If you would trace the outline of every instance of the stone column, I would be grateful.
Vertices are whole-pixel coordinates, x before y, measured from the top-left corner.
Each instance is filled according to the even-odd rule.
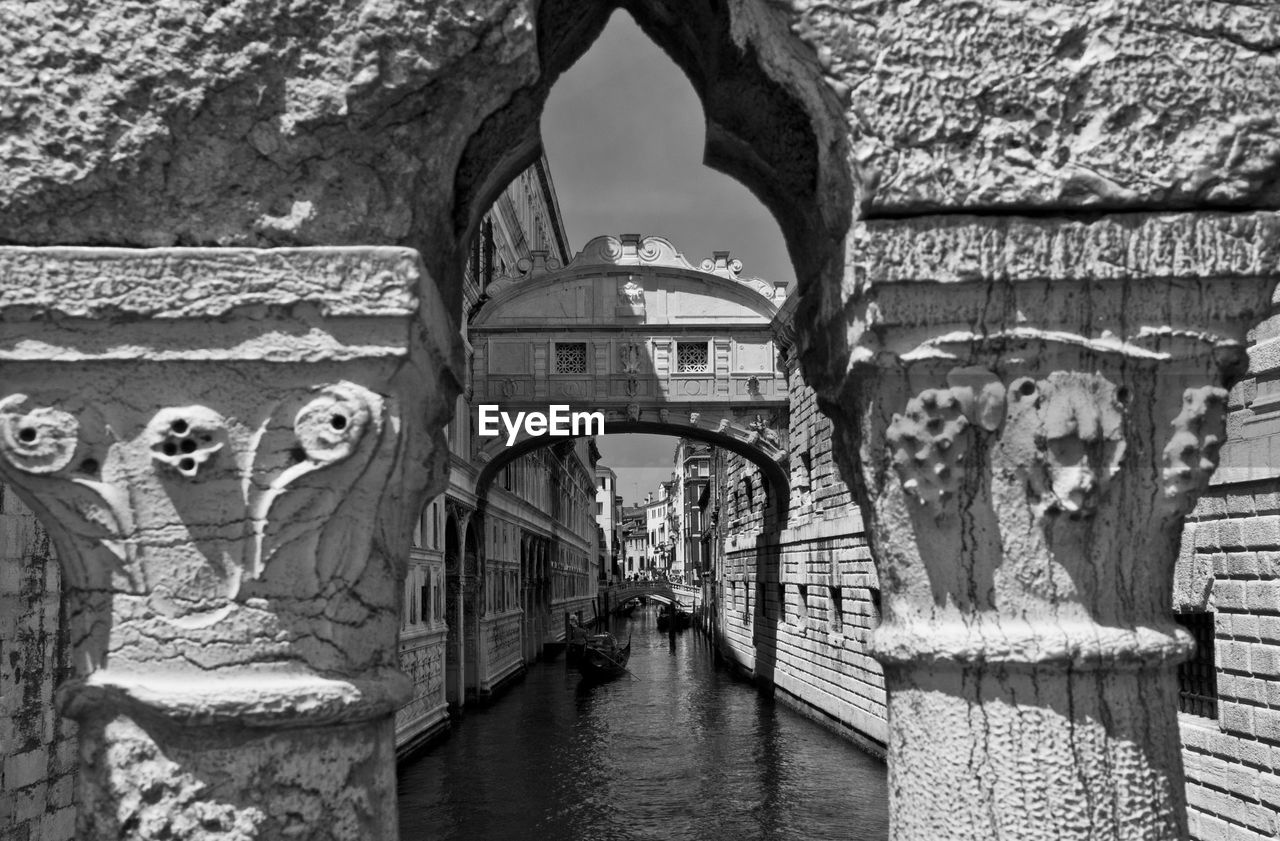
[[[16,487],[52,532],[66,578],[77,676],[58,691],[60,709],[78,721],[82,756],[78,837],[145,839],[393,839],[397,836],[392,713],[412,692],[395,654],[408,546],[415,513],[430,490],[443,484],[448,455],[440,430],[455,392],[456,334],[415,251],[395,248],[117,250],[0,248],[0,478]]]
[[[1119,215],[1095,222],[955,217],[869,224],[861,234],[856,290],[846,309],[853,356],[837,402],[846,471],[863,506],[884,592],[884,621],[872,636],[873,652],[886,669],[890,726],[891,839],[941,839],[1182,839],[1187,833],[1177,724],[1176,668],[1194,645],[1171,617],[1171,579],[1182,523],[1215,468],[1225,433],[1226,386],[1243,370],[1245,331],[1267,311],[1276,270],[1278,221],[1274,215]]]

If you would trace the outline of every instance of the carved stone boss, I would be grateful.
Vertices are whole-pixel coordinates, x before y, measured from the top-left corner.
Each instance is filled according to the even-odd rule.
[[[884,616],[871,644],[885,670],[890,720],[891,834],[894,841],[946,837],[1027,838],[1050,826],[1063,838],[1183,839],[1186,831],[1177,721],[1176,666],[1194,647],[1171,617],[1172,570],[1184,516],[1207,485],[1225,438],[1226,387],[1245,368],[1244,333],[1266,313],[1276,272],[1258,226],[1235,231],[1236,219],[1208,216],[1102,221],[1102,233],[1079,223],[985,219],[879,223],[868,228],[867,280],[849,304],[855,341],[844,391],[842,462],[869,517],[869,536],[884,592]],[[1167,225],[1187,235],[1174,269],[1161,265]],[[1094,259],[1087,248],[1044,247],[1043,240],[1092,241],[1105,242],[1110,260]],[[1255,235],[1253,261],[1232,252]],[[927,245],[934,235],[949,239],[947,250]]]
[[[58,692],[61,710],[79,720],[82,749],[80,836],[87,837],[207,837],[350,838],[373,826],[385,838],[395,837],[393,712],[411,693],[398,667],[395,640],[411,511],[443,477],[444,451],[438,430],[456,385],[457,338],[415,253],[407,249],[125,250],[0,248],[0,478],[16,487],[50,529],[65,571],[77,673]]]

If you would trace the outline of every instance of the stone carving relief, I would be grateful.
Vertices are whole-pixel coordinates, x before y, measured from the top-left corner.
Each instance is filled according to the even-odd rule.
[[[622,288],[620,292],[620,298],[622,303],[634,307],[644,306],[644,292],[643,287],[633,281],[628,281]]]
[[[893,463],[906,493],[937,516],[941,514],[945,505],[955,497],[960,481],[960,464],[970,445],[968,428],[970,424],[956,395],[949,389],[928,389],[908,401],[904,414],[895,414],[887,432],[887,438],[893,450]]]
[[[224,448],[227,422],[221,416],[206,407],[191,406],[183,408],[160,409],[149,425],[147,431],[153,460],[168,466],[188,479],[194,479],[203,465]]]
[[[73,581],[90,588],[108,589],[113,574],[120,574],[131,589],[139,586],[133,568],[134,544],[127,539],[134,529],[133,512],[126,489],[100,479],[111,438],[107,426],[95,410],[76,398],[65,395],[48,395],[35,398],[25,394],[14,394],[0,400],[0,457],[27,477],[16,480],[36,496],[62,528],[105,549],[113,562],[109,569],[72,554],[62,559]]]
[[[885,436],[893,450],[893,464],[907,494],[936,516],[942,515],[948,503],[956,498],[961,479],[961,464],[971,444],[973,425],[991,432],[998,429],[1004,418],[1005,389],[993,373],[982,367],[956,368],[947,375],[948,388],[928,389],[908,401],[905,413],[895,414]]]
[[[79,423],[72,413],[49,407],[29,407],[29,397],[24,394],[14,394],[0,401],[0,447],[7,461],[19,470],[38,475],[55,473],[66,467],[75,455],[79,442]]]
[[[664,424],[669,422],[670,410],[666,408],[661,408],[658,413],[660,422],[664,423]]]
[[[1164,497],[1178,513],[1189,513],[1207,486],[1213,471],[1217,468],[1220,448],[1226,436],[1226,411],[1227,391],[1221,387],[1206,386],[1197,388],[1189,388],[1184,391],[1181,412],[1171,421],[1174,431],[1162,454],[1163,469],[1161,474]]]
[[[634,374],[639,372],[642,358],[642,351],[641,346],[637,343],[625,343],[620,348],[620,361],[623,373]]]
[[[633,403],[627,405],[626,410],[627,420],[631,422],[637,422],[640,418],[641,410],[639,405]]]
[[[714,257],[701,259],[699,267],[702,272],[720,274],[737,280],[743,268],[742,260],[735,258],[730,258],[727,253],[719,252]]]
[[[1127,392],[1100,375],[1058,370],[1039,380],[1025,376],[1014,379],[1007,387],[992,373],[980,368],[955,369],[948,376],[949,388],[925,390],[908,402],[905,413],[894,416],[885,436],[893,450],[893,465],[908,495],[939,517],[961,489],[963,463],[979,431],[1000,432],[1000,459],[1024,486],[1029,507],[1036,518],[1065,514],[1074,519],[1093,516],[1112,479],[1119,471],[1127,448],[1122,430]]]
[[[1093,516],[1110,481],[1118,473],[1126,446],[1123,435],[1124,391],[1100,375],[1077,372],[1059,371],[1038,382],[1027,376],[1016,380],[1009,386],[1009,430],[1004,434],[1008,451],[1026,481],[1028,502],[1037,517],[1064,513],[1073,518]]]
[[[632,397],[636,396],[639,390],[639,382],[637,378],[632,377],[627,380],[626,388],[627,396]]]
[[[32,477],[32,481],[17,480],[55,514],[61,527],[108,550],[119,562],[117,584],[133,588],[155,577],[154,565],[176,564],[187,572],[154,580],[150,601],[159,614],[178,626],[203,626],[225,617],[231,602],[245,595],[245,582],[260,579],[283,548],[295,545],[302,534],[315,532],[346,498],[331,491],[330,484],[352,489],[377,451],[382,426],[383,398],[353,383],[337,383],[280,405],[246,440],[249,448],[234,453],[226,418],[204,406],[162,407],[147,422],[137,443],[121,439],[93,410],[73,398],[51,395],[42,400],[18,393],[0,400],[0,452],[9,465]],[[315,591],[337,575],[357,575],[364,559],[320,543],[317,551],[290,558],[277,576],[298,594]],[[152,550],[138,554],[136,529],[153,529],[179,518],[195,540],[222,547],[218,563],[180,552],[166,562]],[[206,506],[211,495],[228,517],[246,516],[251,532],[248,541],[223,533],[217,523],[189,522],[182,512]],[[318,483],[302,479],[307,475],[351,459],[359,451],[349,475]],[[88,586],[108,588],[99,571],[86,570]]]
[[[755,436],[774,447],[779,446],[780,442],[778,434],[772,427],[770,420],[767,420],[762,414],[756,414],[753,420],[749,425]]]

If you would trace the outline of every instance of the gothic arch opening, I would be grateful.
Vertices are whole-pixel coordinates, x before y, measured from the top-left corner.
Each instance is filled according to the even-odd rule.
[[[741,4],[732,9],[714,2],[668,3],[660,0],[585,5],[566,0],[541,3],[537,19],[541,75],[489,115],[469,139],[455,173],[452,239],[462,248],[476,236],[484,214],[502,189],[541,155],[540,117],[552,86],[590,47],[613,13],[623,9],[684,73],[699,97],[706,121],[704,164],[740,181],[768,208],[782,232],[807,309],[813,312],[831,312],[838,302],[823,303],[823,289],[839,290],[844,270],[845,236],[854,217],[857,188],[849,172],[847,131],[838,96],[822,81],[822,72],[812,51],[762,4]],[[443,266],[442,280],[447,301],[459,287],[465,261],[458,254]]]

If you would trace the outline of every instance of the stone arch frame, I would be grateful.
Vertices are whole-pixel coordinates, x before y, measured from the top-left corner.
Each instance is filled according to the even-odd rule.
[[[198,157],[201,152],[216,158],[218,141],[227,139],[216,130],[216,123],[235,111],[235,96],[241,96],[252,105],[254,97],[270,100],[287,88],[278,71],[270,74],[247,74],[260,76],[266,87],[254,88],[245,79],[232,79],[230,84],[222,85],[214,101],[201,101],[200,96],[174,97],[185,104],[167,112],[158,105],[145,113],[153,126],[161,126],[159,141],[143,136],[128,136],[127,140],[137,148],[119,157],[123,162],[116,171],[106,174],[95,171],[73,183],[60,183],[66,170],[55,165],[44,170],[45,179],[53,184],[42,188],[26,181],[8,195],[3,210],[0,210],[0,227],[6,231],[6,240],[30,244],[58,243],[67,241],[143,245],[258,245],[350,243],[349,242],[388,242],[416,245],[430,266],[430,274],[423,273],[424,284],[435,277],[447,291],[456,289],[456,275],[448,272],[448,267],[457,262],[457,241],[465,241],[466,224],[457,224],[457,209],[482,206],[483,201],[473,197],[455,202],[455,196],[438,196],[445,191],[432,191],[439,184],[454,184],[460,195],[476,192],[469,185],[483,183],[486,178],[500,179],[502,166],[496,165],[497,155],[482,153],[474,156],[468,154],[472,127],[477,128],[494,114],[493,106],[523,97],[521,85],[538,75],[539,66],[554,67],[555,61],[532,60],[529,54],[520,54],[517,48],[504,58],[498,71],[477,73],[470,92],[451,91],[445,98],[447,104],[473,104],[479,107],[439,107],[442,104],[434,101],[437,111],[454,115],[471,123],[456,131],[452,125],[431,137],[429,128],[423,128],[416,147],[438,152],[433,162],[414,172],[413,177],[404,179],[405,192],[427,195],[421,206],[402,200],[398,204],[390,200],[389,207],[376,207],[360,225],[334,217],[333,201],[324,201],[323,187],[319,199],[300,189],[296,198],[280,194],[280,178],[288,178],[295,168],[277,161],[255,162],[261,165],[252,172],[242,173],[234,166],[213,167],[235,192],[246,182],[278,169],[274,180],[252,193],[249,203],[266,207],[268,217],[260,227],[244,212],[223,215],[206,212],[227,206],[226,194],[203,196],[198,188],[195,190],[183,171],[188,169],[192,157]],[[1173,207],[1194,211],[1177,219],[1153,221],[1136,217],[1123,221],[1104,236],[1114,235],[1114,241],[1145,247],[1112,249],[1112,252],[1129,255],[1114,267],[1124,280],[1158,279],[1152,286],[1164,292],[1169,278],[1195,282],[1211,277],[1275,278],[1275,266],[1265,259],[1255,262],[1232,260],[1210,253],[1221,240],[1256,242],[1258,238],[1254,233],[1232,229],[1233,222],[1204,210],[1229,206],[1242,212],[1239,217],[1246,224],[1263,219],[1266,230],[1273,230],[1264,214],[1248,212],[1275,207],[1274,195],[1267,195],[1274,175],[1274,161],[1264,164],[1261,155],[1245,152],[1238,157],[1242,164],[1211,165],[1209,176],[1228,186],[1226,200],[1200,188],[1203,185],[1216,188],[1213,182],[1197,178],[1191,186],[1176,183],[1170,189],[1170,179],[1151,178],[1132,194],[1105,190],[1099,196],[1104,202],[1093,207],[1110,212],[1120,209],[1144,210],[1161,205],[1167,192]],[[849,188],[839,195],[825,196],[814,203],[817,208],[833,208],[834,225],[812,227],[836,234],[824,243],[817,234],[813,241],[818,245],[806,269],[801,269],[799,249],[790,245],[803,288],[813,277],[823,279],[818,294],[831,296],[825,299],[809,297],[808,308],[819,310],[823,318],[810,324],[808,335],[801,337],[812,341],[805,370],[811,374],[810,381],[821,389],[824,387],[818,377],[829,370],[828,385],[839,386],[851,345],[860,340],[849,338],[849,328],[862,318],[855,310],[866,303],[866,287],[873,283],[891,287],[897,278],[889,276],[868,279],[860,274],[859,255],[851,252],[848,255],[849,286],[860,299],[850,303],[848,314],[841,312],[838,288],[833,282],[843,276],[846,226],[852,216],[853,193],[858,189],[854,172],[857,165],[849,154],[846,132],[855,139],[862,115],[855,112],[848,114],[848,125],[828,137],[823,130],[823,121],[815,118],[815,134],[821,136],[817,144],[819,161],[837,162],[827,170],[824,166],[818,169],[838,176],[835,180],[819,179],[816,188],[802,190],[802,194],[820,193],[837,181]],[[726,6],[688,8],[674,3],[634,2],[624,6],[643,21],[648,20],[646,29],[666,33],[659,41],[678,62],[690,53],[697,54],[699,22],[720,14],[730,17],[732,25],[719,30],[730,34],[729,41],[749,45],[755,51],[774,59],[763,63],[787,79],[785,87],[796,92],[799,101],[811,101],[805,96],[816,89],[819,92],[813,101],[822,103],[830,94],[841,100],[844,94],[823,93],[822,88],[829,79],[834,89],[841,80],[856,80],[856,70],[833,71],[818,62],[801,33],[809,24],[798,11],[789,18],[781,5],[743,0]],[[340,168],[346,164],[344,151],[355,161],[352,170],[367,164],[381,149],[364,155],[359,150],[365,139],[375,133],[395,134],[393,128],[417,124],[420,128],[429,122],[437,125],[447,121],[424,119],[425,111],[413,113],[423,102],[412,86],[424,82],[400,56],[413,56],[414,49],[403,49],[404,43],[393,38],[359,38],[352,41],[356,49],[349,68],[361,78],[352,81],[356,93],[349,111],[317,122],[331,134],[343,137],[336,152],[331,148],[321,157]],[[935,247],[940,242],[953,244],[976,232],[976,237],[1024,244],[1036,241],[1036,223],[1010,222],[1012,214],[1025,210],[1027,205],[1054,211],[1064,208],[1077,211],[1085,202],[1070,194],[1047,195],[1015,183],[1012,202],[991,200],[983,209],[990,212],[992,205],[1001,205],[1011,212],[1004,219],[973,221],[953,215],[949,222],[937,219],[914,223],[906,220],[882,240],[892,246],[896,234],[910,246],[914,236]],[[1010,253],[1019,249],[1008,249],[977,271],[979,284],[998,280],[998,283],[1008,284],[1010,277],[1031,265],[1033,277],[1055,279],[1061,266],[1034,267],[1035,248],[1022,249],[1018,254]],[[879,390],[882,387],[871,377],[850,378],[850,386],[843,393],[835,388],[827,392],[827,399],[857,406],[872,398],[855,393],[863,388],[875,398],[900,409],[908,401],[908,392],[887,388]],[[543,4],[537,16],[558,11],[561,17],[552,17],[551,24],[562,24],[565,31],[577,29],[578,35],[588,40],[603,19],[589,14],[572,19],[569,14],[579,12],[571,3]],[[956,253],[958,249],[934,248],[932,253],[943,257],[932,265],[922,265],[918,277],[946,281],[975,278],[973,273],[980,260],[963,265],[947,263],[944,252]],[[1258,114],[1275,108],[1258,108],[1259,98],[1246,88],[1239,98],[1242,105],[1224,104],[1209,113],[1197,113],[1195,123],[1235,124],[1237,115],[1253,109]],[[868,472],[865,486],[856,489],[865,508],[882,501],[882,491],[888,493],[884,506],[893,506],[902,500],[892,488],[892,473],[886,467],[881,477]],[[813,44],[825,41],[837,53],[836,62],[855,60],[856,47],[847,46],[862,36],[854,26],[849,31],[830,23],[831,32],[812,38]],[[939,202],[929,200],[899,204],[899,210],[908,216],[922,209],[944,211],[971,206],[964,192],[946,193]],[[867,431],[874,432],[874,420],[869,421],[868,430],[857,430],[857,424],[845,414],[840,420],[848,462],[859,459],[859,448]],[[1085,237],[1091,236],[1090,231],[1107,230],[1107,224],[1079,218],[1069,221],[1051,220],[1044,225],[1053,235],[1073,236],[1072,229],[1085,232]],[[1156,151],[1171,152],[1171,155],[1155,155],[1150,157],[1181,157],[1190,168],[1200,163],[1196,155],[1177,145],[1189,138],[1185,135],[1153,141]],[[1147,248],[1152,242],[1167,243],[1169,240],[1188,246],[1191,256],[1182,265],[1173,266],[1163,258],[1162,248]],[[1136,320],[1148,316],[1154,324],[1168,321],[1159,315],[1159,306],[1150,303],[1150,297],[1142,302],[1126,301],[1126,315],[1132,312]],[[759,163],[751,160],[750,143],[722,145],[740,153],[739,164],[749,172],[768,171],[769,158]],[[1214,75],[1210,85],[1228,87],[1239,76],[1237,66],[1245,62],[1230,57],[1222,61],[1222,75]],[[282,200],[286,211],[293,200],[295,211],[299,204],[314,204],[318,209],[312,219],[294,220],[294,213],[276,212],[273,205]],[[702,88],[694,80],[714,125],[708,136],[724,134],[736,135],[725,130],[715,103],[709,104]],[[1080,263],[1070,266],[1066,280],[1114,281],[1116,275],[1101,277],[1088,274],[1088,267]],[[1035,321],[1053,326],[1075,329],[1081,327],[1059,313],[1037,313]],[[542,48],[553,55],[557,47],[564,53],[573,53],[572,37],[542,39]],[[380,57],[386,58],[391,77],[401,76],[401,83],[376,85],[378,74],[364,72],[369,69],[378,70]],[[410,39],[436,30],[418,20],[404,26],[404,21],[393,21]],[[1244,185],[1234,196],[1230,188],[1230,177],[1239,169],[1259,164],[1258,174],[1246,174]],[[1242,315],[1251,304],[1240,303],[1221,310],[1228,313],[1224,320],[1242,321],[1262,310],[1256,309]],[[245,43],[234,37],[209,39],[211,53],[231,42],[237,50]],[[1134,649],[1126,652],[1141,663],[1153,663],[1157,657],[1150,650]],[[1054,372],[1077,372],[1084,365],[1071,359],[1051,363],[1059,366]],[[1180,505],[1194,503],[1195,482],[1182,489]],[[465,75],[470,67],[444,62],[454,79]],[[313,181],[302,186],[313,189],[320,182],[334,181],[325,172],[312,175]],[[1213,337],[1239,335],[1215,321]],[[1088,242],[1056,253],[1067,253],[1069,257],[1088,251]],[[1115,134],[1122,143],[1134,136],[1125,126],[1117,126]],[[247,149],[254,144],[241,136],[225,146]],[[1166,803],[1156,807],[1162,818],[1178,811],[1176,802],[1169,808]],[[765,194],[769,190],[769,178],[761,178],[754,188]],[[174,201],[174,195],[192,195],[192,207]],[[889,262],[882,253],[865,260],[867,265]],[[409,221],[383,226],[398,211]],[[884,350],[870,341],[860,350],[871,354]],[[826,403],[827,413],[841,416],[841,405]],[[1074,763],[1069,758],[1062,767],[1077,771],[1082,765],[1077,757]],[[704,66],[691,63],[685,68],[692,78]],[[490,26],[491,20],[483,16],[492,10],[482,6],[477,17]],[[913,321],[913,326],[934,326],[930,317]],[[540,35],[556,32],[556,27],[538,24]],[[1140,154],[1152,151],[1147,141],[1135,144]],[[790,244],[793,227],[784,221],[784,234]],[[459,160],[478,164],[466,172],[458,165]],[[917,734],[912,740],[927,746],[931,740]],[[859,231],[874,246],[875,232]],[[762,32],[780,33],[775,42],[761,35]],[[949,240],[947,237],[969,225],[970,234],[961,233]],[[819,117],[825,108],[809,108],[804,110]],[[939,382],[945,372],[931,371],[930,377]],[[481,71],[493,69],[468,56],[472,64],[480,64]],[[769,207],[786,205],[775,195]],[[1131,797],[1135,802],[1169,798]],[[980,328],[997,321],[993,314],[989,321],[979,321]],[[390,137],[392,143],[404,145],[404,137]],[[976,650],[983,653],[986,640],[978,640]],[[536,116],[539,100],[526,110]],[[409,495],[426,494],[427,488],[419,487]],[[286,51],[264,50],[265,55],[283,54]],[[369,16],[376,27],[380,21],[376,13]],[[105,213],[103,208],[115,206],[119,212]],[[872,433],[868,437],[877,445],[882,442]],[[208,226],[208,219],[217,218],[219,225]],[[1188,433],[1186,419],[1178,434]],[[1062,58],[1050,49],[1041,54]],[[252,107],[245,109],[249,119],[255,116]],[[1105,187],[1118,183],[1103,177]],[[779,53],[796,53],[776,61]],[[991,346],[972,346],[989,353]],[[441,66],[432,62],[419,62],[432,68]],[[1154,449],[1157,452],[1164,439],[1157,439]],[[1221,33],[1224,40],[1230,40],[1232,32]],[[914,173],[901,172],[909,182]],[[1074,62],[1069,50],[1064,62]],[[1019,263],[1030,253],[1031,262]],[[1186,101],[1175,103],[1185,111]],[[295,27],[296,31],[306,31],[305,25]],[[708,41],[714,53],[715,38]],[[564,60],[563,66],[570,64],[572,55]],[[146,108],[154,105],[155,100],[147,100]],[[817,29],[829,25],[821,22],[816,24]],[[1265,283],[1269,297],[1271,282]],[[796,71],[793,75],[786,72],[788,67]],[[1076,88],[1071,87],[1071,97],[1076,95]],[[122,119],[132,119],[132,114],[125,114]],[[894,226],[882,226],[881,233]],[[972,250],[961,257],[973,257]],[[402,79],[408,78],[408,91]],[[772,120],[759,120],[767,126]],[[78,149],[72,148],[70,154],[78,154]],[[375,85],[365,76],[372,75]],[[1162,738],[1153,739],[1163,746]],[[211,84],[207,75],[203,84]],[[1135,7],[1135,12],[1149,11]],[[1074,46],[1066,41],[1060,46]],[[213,82],[227,81],[213,77]],[[1031,187],[1044,187],[1031,182]],[[985,251],[980,256],[993,256]],[[1037,66],[1038,70],[1052,62]],[[1241,300],[1249,295],[1235,296]],[[321,33],[319,39],[331,33]],[[430,35],[422,39],[429,43]],[[929,801],[927,793],[921,799]],[[1132,179],[1135,184],[1143,178]]]
[[[851,167],[842,93],[824,81],[824,72],[813,50],[762,2],[739,3],[731,7],[712,2],[682,3],[665,0],[622,0],[584,6],[571,0],[550,0],[539,5],[537,23],[541,75],[487,116],[468,140],[455,172],[453,223],[457,242],[465,245],[476,232],[484,213],[509,182],[534,162],[541,151],[539,118],[552,86],[590,47],[613,13],[623,9],[685,74],[699,98],[708,121],[703,163],[738,180],[758,197],[780,225],[801,289],[839,288],[844,271],[844,237],[854,219],[858,188]],[[452,282],[446,279],[446,299]]]

